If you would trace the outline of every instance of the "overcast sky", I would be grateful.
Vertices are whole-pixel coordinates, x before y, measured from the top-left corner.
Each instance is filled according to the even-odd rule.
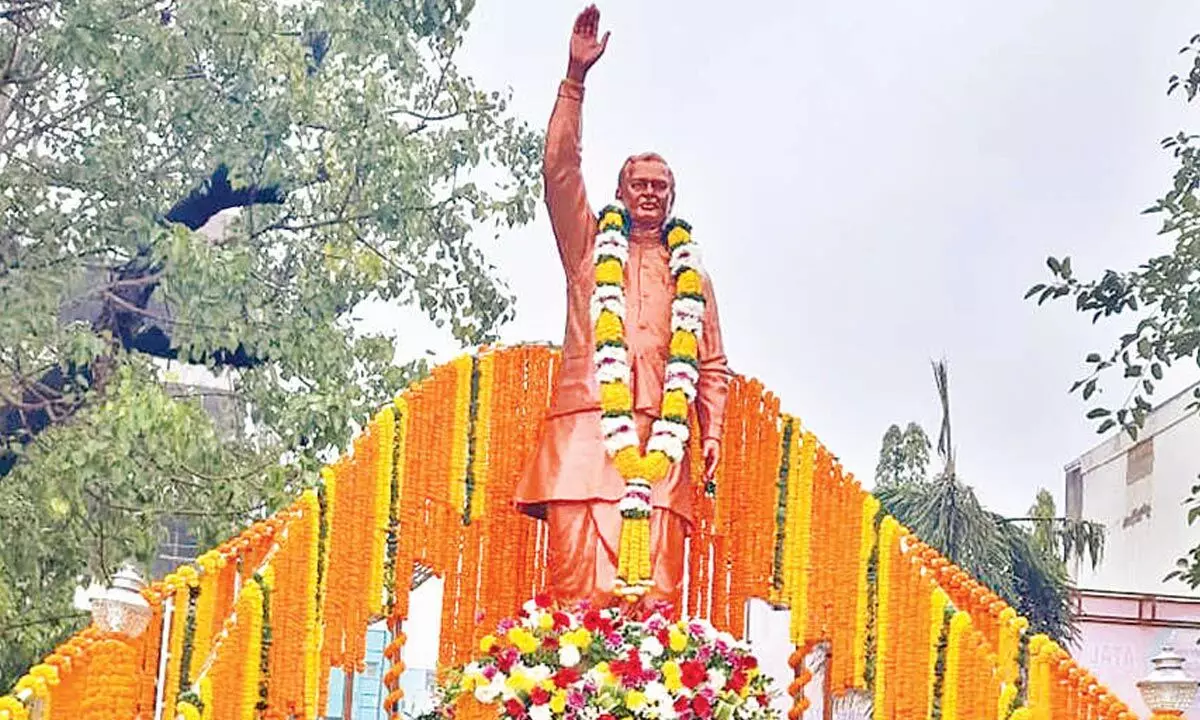
[[[1184,66],[1176,52],[1200,26],[1200,4],[1192,0],[1012,0],[1002,3],[908,0],[904,2],[611,0],[600,5],[602,30],[613,31],[608,51],[590,75],[585,105],[584,168],[594,206],[610,198],[621,161],[634,151],[655,150],[668,157],[679,183],[676,213],[692,221],[715,286],[728,351],[737,371],[759,377],[867,484],[887,425],[916,419],[935,435],[939,416],[929,361],[948,358],[959,471],[986,503],[1005,513],[1024,513],[1039,486],[1062,496],[1063,466],[1098,442],[1077,397],[1066,394],[1086,355],[1119,333],[1119,326],[1093,328],[1066,305],[1040,310],[1021,298],[1029,285],[1047,279],[1045,256],[1071,254],[1076,269],[1087,274],[1132,264],[1168,247],[1155,234],[1158,221],[1138,216],[1168,185],[1174,166],[1157,141],[1195,123],[1196,110],[1164,94],[1166,78]],[[512,88],[516,114],[543,128],[565,68],[570,28],[582,2],[523,0],[478,3],[462,63],[485,89]],[[517,319],[503,332],[506,342],[562,339],[564,284],[543,210],[536,221],[489,248],[517,297]],[[416,353],[424,344],[446,351],[447,341],[407,324],[400,329]],[[1177,389],[1196,375],[1170,377]]]

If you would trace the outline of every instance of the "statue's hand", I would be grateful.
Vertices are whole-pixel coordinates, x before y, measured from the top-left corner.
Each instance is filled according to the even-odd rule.
[[[598,26],[600,14],[594,4],[581,11],[575,22],[570,45],[570,54],[567,77],[578,82],[583,82],[589,70],[603,54],[606,48],[610,33],[606,32],[601,39],[597,40]]]
[[[711,438],[703,440],[702,448],[705,466],[705,480],[707,484],[715,481],[716,470],[720,460],[720,441],[716,439]]]

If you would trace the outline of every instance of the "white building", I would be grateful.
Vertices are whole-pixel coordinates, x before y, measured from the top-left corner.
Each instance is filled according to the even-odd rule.
[[[1187,524],[1184,502],[1200,474],[1200,415],[1188,411],[1196,385],[1171,398],[1150,412],[1142,432],[1135,442],[1120,432],[1066,466],[1066,516],[1100,522],[1106,526],[1107,538],[1104,561],[1094,571],[1087,563],[1072,569],[1079,588],[1142,594],[1187,593],[1187,586],[1177,581],[1165,584],[1164,579],[1175,567],[1175,561],[1200,541],[1200,529]]]
[[[1187,659],[1187,668],[1194,676],[1200,674],[1200,598],[1182,581],[1165,579],[1184,555],[1200,541],[1200,528],[1187,524],[1187,510],[1183,504],[1200,474],[1200,415],[1188,409],[1199,383],[1166,401],[1151,412],[1136,442],[1120,432],[1066,466],[1065,488],[1066,516],[1103,523],[1107,529],[1104,559],[1095,570],[1086,562],[1076,562],[1071,571],[1078,590],[1079,641],[1071,651],[1108,687],[1140,713],[1146,713],[1134,683],[1150,671],[1149,659],[1168,641]],[[1200,711],[1200,700],[1191,708],[1193,713]]]

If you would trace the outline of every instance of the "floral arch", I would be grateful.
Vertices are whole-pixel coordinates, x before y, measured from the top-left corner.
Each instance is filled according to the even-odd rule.
[[[440,575],[445,581],[439,665],[452,668],[470,660],[492,624],[513,612],[545,584],[546,539],[537,522],[511,509],[512,490],[546,411],[560,355],[552,347],[531,345],[481,351],[444,364],[379,411],[342,457],[323,471],[320,486],[303,490],[293,504],[153,584],[144,593],[153,613],[147,630],[135,639],[90,628],[73,637],[22,678],[11,695],[0,698],[0,720],[47,718],[316,718],[330,668],[361,668],[368,624],[386,618],[395,636],[385,653],[388,716],[398,717],[405,623],[414,576]],[[827,691],[854,706],[869,698],[874,718],[1125,719],[1135,716],[1051,639],[1031,633],[1013,609],[888,516],[797,417],[781,412],[779,400],[755,380],[738,377],[730,387],[722,466],[713,487],[695,479],[696,521],[689,543],[684,613],[736,635],[743,635],[751,597],[790,610],[792,720],[806,716],[805,686],[813,676],[804,658],[818,645],[826,657]]]

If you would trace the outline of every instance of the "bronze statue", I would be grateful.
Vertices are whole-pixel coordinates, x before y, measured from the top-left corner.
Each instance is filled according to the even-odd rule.
[[[538,448],[515,493],[519,509],[547,521],[551,539],[549,580],[551,592],[559,602],[609,604],[619,585],[617,571],[626,483],[605,446],[611,430],[603,429],[594,316],[598,222],[586,196],[581,169],[581,114],[586,76],[605,51],[610,33],[598,39],[599,11],[591,5],[577,17],[571,39],[569,64],[548,126],[544,162],[545,198],[567,282],[567,312],[562,365]],[[675,198],[675,180],[665,160],[655,153],[631,156],[620,170],[616,198],[624,207],[628,258],[624,263],[624,296],[615,298],[623,315],[623,362],[627,361],[633,418],[641,450],[656,427],[665,383],[671,385],[672,338],[679,319],[674,315],[678,272],[667,240],[668,220]],[[684,570],[684,542],[690,526],[694,491],[690,482],[686,454],[649,488],[651,570],[644,597],[678,604]],[[697,288],[696,362],[692,388],[707,478],[711,480],[719,460],[724,411],[730,376],[722,344],[717,309],[708,277]]]

